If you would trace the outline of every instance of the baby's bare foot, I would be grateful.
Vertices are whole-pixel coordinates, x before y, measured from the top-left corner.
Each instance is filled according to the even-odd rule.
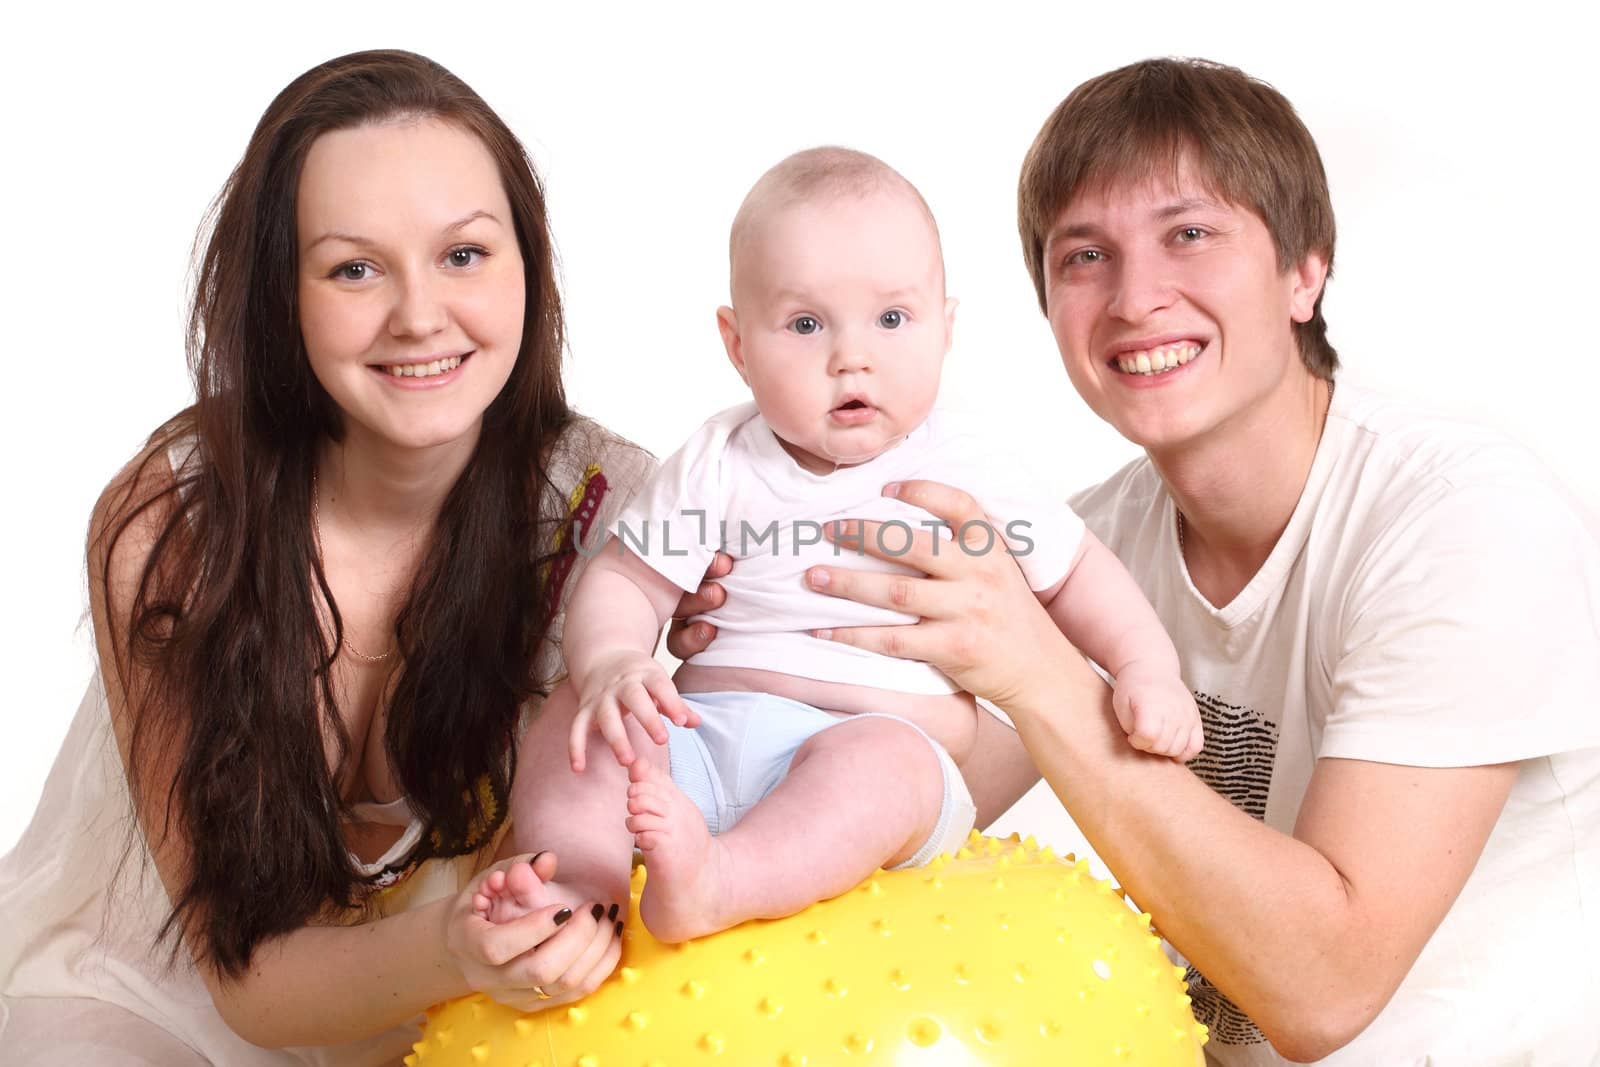
[[[671,780],[667,773],[642,756],[629,766],[628,818],[626,823],[646,861],[647,876],[640,904],[641,917],[653,936],[664,942],[676,942],[722,930],[732,924],[724,918],[729,860],[725,847],[711,835],[698,808]]]
[[[474,912],[493,923],[509,922],[554,901],[528,862],[519,862],[506,869],[493,871],[485,879],[473,899]]]

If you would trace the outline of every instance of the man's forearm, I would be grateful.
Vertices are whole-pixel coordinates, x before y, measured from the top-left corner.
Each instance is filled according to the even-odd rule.
[[[1248,1013],[1281,1050],[1296,1047],[1312,1015],[1331,1019],[1352,962],[1352,911],[1340,873],[1317,849],[1268,827],[1235,808],[1184,767],[1171,760],[1139,752],[1129,745],[1111,712],[1107,687],[1081,660],[1063,667],[1058,688],[1048,701],[1009,710],[1037,766],[1094,849],[1141,908],[1151,913],[1162,933]]]

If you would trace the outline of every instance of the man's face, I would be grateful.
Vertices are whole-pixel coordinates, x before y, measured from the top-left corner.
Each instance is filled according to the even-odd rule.
[[[1279,270],[1271,236],[1258,214],[1211,194],[1186,161],[1175,177],[1108,184],[1083,191],[1063,210],[1045,240],[1044,260],[1047,315],[1070,379],[1090,407],[1125,437],[1154,453],[1199,443],[1289,394],[1294,376],[1307,374],[1298,354],[1291,324],[1310,320],[1326,269],[1315,255],[1286,272]]]

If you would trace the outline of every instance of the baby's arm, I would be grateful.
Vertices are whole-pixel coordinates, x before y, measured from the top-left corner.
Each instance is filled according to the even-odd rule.
[[[1177,652],[1148,601],[1119,559],[1087,530],[1066,578],[1040,598],[1064,635],[1115,678],[1113,705],[1119,722],[1136,748],[1186,761],[1200,752],[1204,736],[1193,697],[1181,678]]]
[[[588,732],[598,729],[623,765],[631,764],[635,757],[621,716],[632,713],[657,744],[667,743],[661,713],[680,726],[695,726],[699,718],[683,703],[664,668],[652,656],[659,634],[681,597],[683,592],[614,539],[607,542],[585,568],[568,607],[562,644],[566,667],[580,705],[569,738],[571,763],[575,773],[584,770]]]

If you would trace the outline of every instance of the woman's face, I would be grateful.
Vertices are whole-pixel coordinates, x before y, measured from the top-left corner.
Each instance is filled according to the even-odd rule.
[[[521,345],[525,299],[524,269],[508,200],[491,154],[473,134],[439,120],[402,120],[327,133],[315,140],[305,160],[297,196],[298,292],[302,334],[313,373],[343,413],[348,440],[413,450],[475,440],[484,412],[508,379]]]

